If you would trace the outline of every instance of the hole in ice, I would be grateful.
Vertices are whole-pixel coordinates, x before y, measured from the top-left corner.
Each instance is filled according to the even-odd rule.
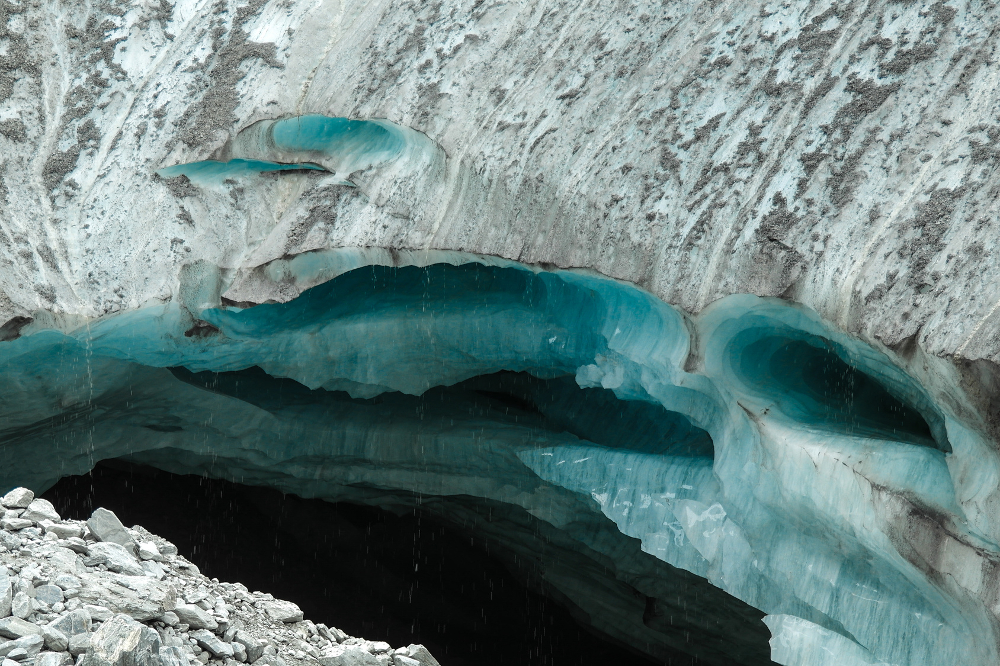
[[[323,167],[315,164],[303,163],[285,164],[261,160],[243,159],[234,159],[227,161],[203,160],[159,169],[156,173],[163,178],[174,178],[184,175],[193,181],[210,182],[220,182],[225,179],[243,176],[254,173],[311,170],[326,171]]]
[[[947,441],[938,442],[931,427],[920,411],[890,392],[878,379],[845,362],[848,353],[835,342],[816,336],[800,339],[771,334],[746,345],[739,355],[739,370],[745,381],[769,395],[786,415],[810,426],[850,435],[904,442],[950,451]]]

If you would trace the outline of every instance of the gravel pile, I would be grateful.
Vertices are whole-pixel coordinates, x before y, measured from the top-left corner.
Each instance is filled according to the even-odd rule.
[[[206,578],[172,544],[138,526],[126,529],[113,512],[98,508],[86,522],[61,519],[51,503],[19,487],[0,499],[0,666],[238,666],[242,664],[276,666],[441,666],[421,644],[394,649],[387,643],[351,637],[339,629],[305,620],[299,606],[260,592],[250,592],[244,585]]]

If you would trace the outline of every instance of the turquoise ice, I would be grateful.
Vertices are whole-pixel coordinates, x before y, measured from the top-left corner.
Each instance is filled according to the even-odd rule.
[[[699,577],[767,614],[773,657],[786,664],[812,663],[819,645],[838,653],[839,664],[988,664],[997,658],[990,634],[981,570],[984,554],[998,555],[993,518],[982,503],[982,488],[995,487],[996,471],[982,463],[974,474],[953,474],[985,444],[888,355],[839,332],[806,309],[773,299],[731,296],[692,317],[627,284],[567,271],[550,272],[468,258],[466,264],[419,267],[365,266],[344,272],[286,303],[193,309],[177,301],[110,316],[78,328],[28,326],[20,339],[0,344],[3,486],[26,485],[41,490],[63,475],[86,472],[97,459],[127,457],[172,471],[215,475],[314,497],[376,502],[379,489],[406,489],[425,496],[475,496],[522,507],[566,531],[599,516],[608,528],[580,532],[581,544],[612,557],[623,535],[637,539],[646,554]],[[952,588],[929,580],[900,543],[934,537],[950,548]],[[624,640],[648,630],[596,612],[594,623]],[[922,531],[916,510],[948,519],[950,537]],[[574,583],[548,581],[569,598],[581,593]],[[623,573],[640,564],[634,559],[618,562]],[[327,136],[322,122],[308,136]],[[727,648],[710,646],[716,659]]]

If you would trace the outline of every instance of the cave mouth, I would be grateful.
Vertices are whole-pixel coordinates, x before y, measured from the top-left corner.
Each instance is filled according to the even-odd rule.
[[[851,436],[902,442],[933,448],[949,453],[951,448],[941,427],[938,434],[923,413],[890,388],[891,384],[880,380],[844,359],[850,356],[843,347],[827,339],[816,336],[804,338],[779,335],[767,335],[747,344],[740,352],[738,369],[745,382],[775,401],[786,415],[811,427]]]
[[[678,650],[655,660],[638,650],[589,627],[585,611],[551,595],[541,580],[539,555],[548,547],[545,531],[524,511],[517,522],[532,532],[533,544],[524,552],[508,549],[496,533],[464,529],[460,523],[443,519],[444,512],[495,522],[504,507],[470,497],[448,498],[447,505],[431,509],[435,499],[400,495],[411,508],[391,511],[373,506],[301,498],[274,490],[192,475],[179,475],[123,460],[101,461],[89,474],[65,477],[43,494],[65,518],[85,520],[97,506],[113,509],[126,525],[139,524],[174,543],[207,576],[241,583],[298,604],[310,620],[336,626],[353,635],[397,645],[422,643],[447,666],[532,665],[579,666],[627,663],[638,665],[706,663]]]

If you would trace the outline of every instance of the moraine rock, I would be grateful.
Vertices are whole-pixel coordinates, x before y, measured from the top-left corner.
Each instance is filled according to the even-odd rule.
[[[133,576],[104,572],[93,572],[79,575],[84,585],[77,598],[87,604],[104,607],[115,613],[122,613],[141,621],[151,620],[162,616],[165,611],[173,610],[176,603],[176,592],[173,586],[157,581],[145,576]],[[97,617],[93,609],[88,609],[95,620]]]
[[[233,646],[224,641],[208,630],[202,629],[190,632],[190,637],[196,641],[202,648],[210,653],[217,658],[232,658],[234,654]]]
[[[364,650],[359,646],[352,646],[336,645],[328,648],[321,653],[318,659],[321,666],[380,666],[380,663],[375,656]]]
[[[11,615],[13,594],[10,577],[6,567],[0,566],[0,618],[4,618]]]
[[[50,650],[58,652],[67,650],[69,645],[69,636],[50,625],[42,626],[42,631],[41,636],[44,640],[45,647]]]
[[[179,619],[181,623],[187,624],[191,629],[205,629],[214,630],[218,628],[218,623],[208,612],[197,606],[190,604],[181,604],[172,609]]]
[[[37,655],[41,650],[43,643],[42,637],[37,635],[31,635],[8,641],[0,644],[0,656],[7,657],[19,661],[25,658]],[[22,650],[23,656],[19,659],[14,653],[18,650]]]
[[[44,520],[54,521],[60,521],[61,519],[58,513],[50,502],[41,498],[36,498],[29,503],[21,517],[22,519],[26,519],[36,523],[40,523]]]
[[[9,492],[0,499],[0,504],[7,509],[24,509],[34,500],[34,492],[26,488],[15,488]]]
[[[6,618],[0,619],[0,636],[12,639],[16,639],[35,634],[40,634],[42,630],[34,624],[23,619],[11,616]]]
[[[293,603],[200,575],[197,567],[177,555],[176,546],[135,526],[138,557],[118,540],[132,536],[110,511],[98,510],[90,532],[97,541],[85,542],[83,522],[55,520],[38,499],[23,509],[41,528],[23,528],[16,536],[0,528],[0,544],[12,543],[13,548],[0,548],[0,612],[7,612],[0,620],[0,656],[8,666],[71,666],[75,657],[79,666],[199,666],[203,663],[234,666],[238,663],[253,663],[257,666],[315,666],[320,659],[347,666],[393,666],[396,654],[410,659],[405,648],[391,652],[388,644],[352,638],[337,628],[302,620],[302,610]],[[22,507],[5,512],[4,519],[21,521]],[[435,666],[436,662],[413,660],[404,666]],[[178,595],[187,603],[177,604]]]
[[[118,614],[101,626],[91,637],[91,645],[82,661],[80,666],[160,666],[159,654],[161,646],[160,638],[156,631],[123,614]]]
[[[90,546],[88,557],[84,559],[84,564],[91,566],[103,564],[112,572],[135,576],[142,576],[146,572],[137,559],[123,546],[115,542],[98,542]]]
[[[69,638],[68,652],[75,657],[76,657],[88,651],[91,646],[91,634],[78,634]]]
[[[84,609],[75,609],[53,621],[47,626],[69,637],[81,634],[86,634],[91,631],[92,621],[90,613]]]
[[[303,613],[297,605],[291,602],[279,600],[268,600],[263,603],[263,608],[267,615],[276,621],[287,623],[293,623],[303,620]]]
[[[120,521],[114,512],[103,508],[98,508],[93,513],[91,517],[87,522],[87,527],[98,541],[117,543],[134,552],[138,545]]]

